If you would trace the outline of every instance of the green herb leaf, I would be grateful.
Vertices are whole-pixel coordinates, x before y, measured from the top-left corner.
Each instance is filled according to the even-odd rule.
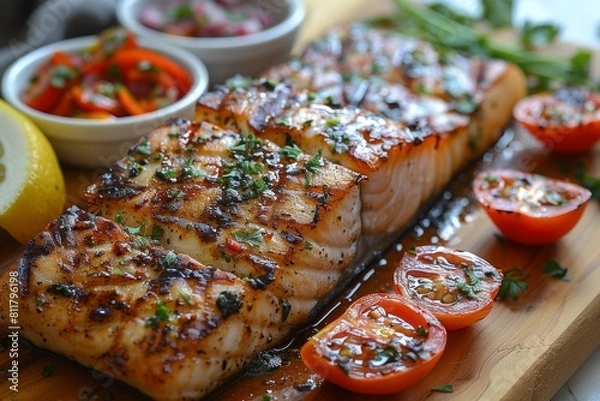
[[[186,293],[187,292],[180,291],[179,294],[182,299],[186,304],[190,305],[194,305],[194,303],[192,299],[190,294]]]
[[[286,157],[293,160],[298,160],[298,159],[302,153],[302,150],[295,144],[291,145],[287,145],[280,149],[280,153]]]
[[[570,59],[570,66],[571,72],[573,76],[566,83],[576,84],[584,82],[588,79],[590,70],[590,66],[592,58],[592,52],[585,50],[578,50]]]
[[[522,27],[520,33],[520,40],[522,45],[526,48],[531,50],[549,45],[557,39],[562,29],[558,25],[551,23],[547,23],[535,24],[527,20]]]
[[[236,241],[246,243],[252,246],[260,246],[263,241],[263,231],[261,230],[248,231],[244,229],[241,229],[234,232],[233,234]]]
[[[588,189],[592,192],[592,199],[600,199],[600,177],[596,177],[589,174],[584,171],[584,166],[580,162],[575,168],[575,175],[580,184]]]
[[[146,327],[157,327],[161,322],[165,322],[169,320],[171,314],[171,310],[167,307],[166,307],[162,301],[158,301],[156,305],[155,311],[155,315],[151,317],[146,320]]]
[[[312,158],[305,162],[306,173],[305,182],[306,187],[310,186],[312,179],[313,175],[319,171],[324,164],[324,160],[322,156],[322,149],[319,149],[315,155]]]
[[[510,269],[503,272],[504,277],[503,278],[499,292],[497,298],[503,301],[509,299],[516,301],[521,293],[525,292],[528,288],[528,284],[523,280],[526,278],[526,274],[522,271],[516,267]]]
[[[560,278],[564,281],[571,281],[571,278],[567,274],[567,268],[564,268],[558,261],[554,260],[550,260],[543,266],[543,272],[548,275],[552,277]]]
[[[431,390],[432,392],[445,393],[453,393],[454,389],[452,384],[443,384],[432,388]]]
[[[171,251],[168,251],[162,258],[159,262],[160,266],[164,269],[171,269],[175,268],[178,264],[179,261],[177,256],[175,252]]]
[[[481,0],[483,11],[482,18],[492,26],[496,28],[503,27],[512,27],[513,0]]]
[[[165,232],[163,227],[161,226],[153,226],[151,236],[150,236],[152,240],[156,241],[160,241],[163,237]]]
[[[148,138],[145,138],[143,141],[138,144],[135,148],[135,152],[136,152],[143,155],[150,155],[152,151],[152,147],[150,142]]]

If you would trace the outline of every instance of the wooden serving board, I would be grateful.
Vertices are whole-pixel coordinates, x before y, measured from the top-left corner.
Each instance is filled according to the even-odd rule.
[[[382,257],[353,281],[349,287],[320,311],[320,315],[287,344],[283,344],[285,365],[271,374],[257,377],[244,376],[236,378],[208,398],[215,400],[261,400],[266,393],[273,399],[332,400],[336,399],[355,400],[548,400],[578,367],[600,344],[600,202],[592,201],[575,229],[555,245],[540,247],[527,247],[500,240],[494,227],[472,199],[470,183],[475,171],[492,166],[508,166],[558,177],[571,177],[567,167],[582,163],[590,174],[600,175],[600,145],[584,156],[573,158],[559,158],[549,154],[526,136],[509,130],[496,147],[479,162],[462,173],[433,205]],[[488,317],[472,327],[449,333],[447,348],[438,365],[421,383],[404,393],[385,397],[367,397],[346,392],[325,382],[307,369],[297,357],[297,350],[305,338],[332,320],[354,300],[367,293],[392,291],[392,273],[404,251],[412,246],[437,243],[474,252],[503,270],[518,266],[527,273],[528,291],[515,302],[498,302]],[[145,400],[144,396],[135,390],[106,376],[58,356],[32,348],[21,340],[18,351],[19,393],[12,392],[6,379],[0,381],[0,400]],[[299,46],[321,34],[328,26],[369,17],[392,9],[388,1],[346,0],[326,1],[306,0],[309,10],[308,18],[300,37]],[[85,206],[80,196],[98,172],[64,166],[70,202]],[[0,273],[5,271],[21,254],[23,248],[0,230]],[[555,259],[568,268],[569,282],[555,279],[543,274],[542,267],[549,259]],[[4,337],[0,354],[0,368],[4,373],[14,359],[8,355],[12,344]],[[443,384],[453,384],[454,394],[431,393],[431,388]]]

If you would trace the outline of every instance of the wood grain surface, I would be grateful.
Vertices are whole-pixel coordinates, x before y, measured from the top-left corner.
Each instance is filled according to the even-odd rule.
[[[353,281],[350,286],[321,311],[320,315],[299,332],[295,342],[290,341],[284,354],[290,356],[282,368],[267,376],[237,378],[207,398],[217,400],[255,400],[269,393],[272,399],[343,400],[548,400],[578,367],[600,344],[600,222],[600,202],[593,201],[574,230],[554,245],[542,247],[528,247],[498,240],[496,229],[474,203],[469,187],[474,171],[491,166],[508,166],[558,177],[570,177],[569,167],[582,162],[588,172],[600,176],[600,147],[585,155],[575,158],[560,158],[549,154],[526,136],[509,132],[481,161],[463,172],[434,204],[432,212],[424,214],[381,259]],[[304,338],[333,319],[354,300],[367,293],[391,291],[393,267],[411,245],[438,243],[475,252],[503,270],[517,266],[527,273],[528,290],[517,302],[497,302],[490,315],[473,327],[449,333],[449,342],[441,361],[426,379],[408,392],[387,397],[365,397],[343,391],[312,374],[297,357],[297,348]],[[19,345],[19,393],[11,392],[6,378],[0,382],[0,400],[144,400],[143,394],[97,372],[85,368],[60,356],[31,348],[24,340]],[[392,10],[389,1],[345,0],[328,1],[306,0],[309,9],[307,21],[301,33],[298,48],[324,31],[328,26],[365,18]],[[80,195],[98,172],[64,166],[70,202],[83,205]],[[0,272],[5,271],[20,256],[22,248],[5,233],[0,231]],[[569,282],[543,275],[542,267],[549,259],[555,259],[568,268]],[[8,352],[11,343],[5,337],[0,355],[0,368],[4,373],[13,361]],[[430,388],[443,384],[453,384],[454,394],[433,393]],[[573,47],[563,45],[559,51],[567,51]]]

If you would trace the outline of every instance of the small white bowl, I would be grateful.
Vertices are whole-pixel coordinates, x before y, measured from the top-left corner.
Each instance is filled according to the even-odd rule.
[[[18,59],[6,70],[2,79],[2,94],[5,100],[29,117],[47,136],[61,161],[73,165],[89,168],[107,167],[125,155],[129,147],[166,120],[172,117],[192,118],[197,100],[207,87],[209,79],[206,67],[197,57],[183,50],[164,44],[155,43],[150,39],[138,38],[137,42],[140,47],[147,48],[167,56],[185,68],[192,77],[192,88],[178,101],[168,106],[152,112],[135,116],[120,117],[110,120],[99,120],[56,116],[36,110],[26,105],[20,97],[38,68],[56,51],[72,52],[89,47],[96,41],[96,36],[71,39],[51,44],[33,51]]]
[[[298,32],[306,15],[306,9],[303,0],[257,0],[258,5],[271,12],[278,22],[274,26],[258,32],[242,36],[228,37],[188,37],[169,34],[146,27],[139,22],[140,11],[145,4],[160,4],[162,0],[122,0],[117,7],[117,18],[122,26],[139,36],[159,41],[188,50],[198,56],[205,64],[209,72],[211,85],[221,83],[236,74],[254,76],[264,71],[270,66],[284,61],[288,58]]]

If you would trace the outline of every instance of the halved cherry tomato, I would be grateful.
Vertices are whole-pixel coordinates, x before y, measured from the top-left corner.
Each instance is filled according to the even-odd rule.
[[[552,179],[536,174],[530,174],[513,170],[493,170],[479,173],[473,183],[473,190],[478,201],[505,237],[520,243],[530,245],[542,245],[555,242],[569,232],[580,219],[591,196],[591,192],[587,189],[575,184],[564,181]]]
[[[554,92],[548,92],[527,97],[519,101],[512,110],[515,120],[553,152],[569,154],[586,152],[600,139],[600,95],[595,94],[584,88],[575,88],[571,87],[560,89]]]
[[[395,285],[399,292],[436,316],[448,331],[469,326],[486,317],[492,309],[494,301],[502,282],[502,273],[485,260],[469,252],[455,250],[439,246],[419,246],[413,251],[405,253],[394,274]]]
[[[366,394],[389,394],[399,392],[413,386],[427,375],[439,360],[445,348],[446,340],[446,331],[437,318],[430,313],[418,307],[399,294],[385,294],[375,293],[361,298],[351,305],[340,317],[313,336],[301,349],[300,355],[305,364],[327,380],[339,386],[354,392]]]

